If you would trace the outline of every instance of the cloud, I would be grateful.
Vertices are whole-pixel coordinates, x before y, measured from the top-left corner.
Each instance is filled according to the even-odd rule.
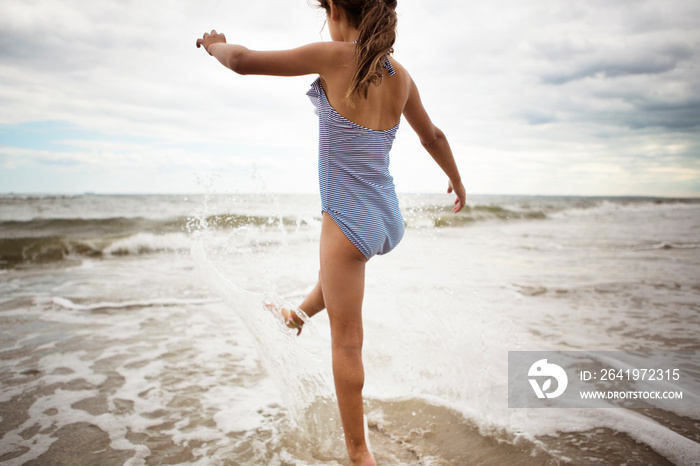
[[[546,72],[541,78],[544,83],[558,85],[585,78],[613,78],[634,75],[650,75],[666,73],[676,69],[682,61],[690,60],[696,55],[691,47],[685,44],[672,44],[659,46],[639,44],[637,49],[625,44],[605,45],[588,45],[585,50],[579,50],[570,49],[568,53],[558,49],[552,53],[548,51],[548,44],[538,45],[539,52],[547,59],[556,63],[556,69],[551,72]]]
[[[696,68],[700,39],[700,12],[697,0],[674,0],[557,2],[553,0],[436,2],[405,0],[399,2],[399,33],[395,57],[410,70],[433,121],[446,132],[468,183],[478,192],[604,194],[624,184],[627,194],[700,193],[700,183],[681,182],[678,173],[694,177],[700,152],[700,80]],[[153,175],[175,169],[181,174],[168,190],[177,192],[186,174],[204,170],[229,170],[241,173],[236,182],[246,184],[253,166],[276,191],[317,191],[315,168],[317,122],[305,93],[314,77],[280,78],[233,75],[194,45],[196,37],[213,28],[226,32],[228,40],[259,49],[280,49],[329,38],[320,34],[324,15],[303,2],[224,2],[212,0],[167,0],[143,3],[132,0],[4,0],[0,6],[0,152],[8,178],[21,169],[47,171],[47,180],[83,170],[104,173],[115,170],[126,177],[140,167]],[[404,191],[444,190],[444,179],[404,122],[391,157],[398,184]],[[59,125],[50,143],[40,148],[23,130],[29,125],[49,121]],[[634,177],[620,174],[644,172],[649,180],[635,188]],[[625,177],[625,183],[615,183],[615,176]],[[17,174],[13,189],[21,183]]]

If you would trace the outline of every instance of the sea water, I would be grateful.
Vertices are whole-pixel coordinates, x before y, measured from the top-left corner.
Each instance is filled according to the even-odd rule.
[[[328,318],[324,313],[314,316],[298,337],[262,306],[264,300],[292,305],[299,302],[317,281],[320,202],[315,195],[238,195],[206,196],[0,196],[0,463],[4,465],[42,464],[103,465],[198,464],[202,465],[345,464],[345,451],[332,385]],[[700,407],[691,393],[683,409],[508,409],[508,350],[700,350],[700,199],[472,196],[462,214],[451,214],[449,195],[401,195],[400,201],[408,230],[397,250],[368,262],[363,310],[366,414],[369,439],[380,464],[434,465],[575,464],[700,464]]]

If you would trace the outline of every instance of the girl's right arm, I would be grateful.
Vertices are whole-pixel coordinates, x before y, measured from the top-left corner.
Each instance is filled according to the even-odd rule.
[[[206,32],[202,38],[197,40],[197,47],[203,46],[208,53],[216,58],[224,66],[239,74],[247,74],[281,76],[297,76],[311,74],[325,75],[334,66],[338,56],[336,49],[337,45],[330,42],[322,42],[309,44],[294,49],[278,51],[254,51],[240,45],[227,44],[224,34],[220,34],[213,30],[210,34]]]
[[[416,84],[411,80],[408,99],[403,112],[406,119],[418,136],[423,146],[449,178],[448,193],[454,192],[457,197],[453,211],[457,213],[464,207],[466,200],[466,192],[461,180],[461,177],[449,144],[443,132],[433,124],[422,103]]]

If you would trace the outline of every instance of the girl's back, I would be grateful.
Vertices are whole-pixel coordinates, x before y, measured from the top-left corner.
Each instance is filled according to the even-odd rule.
[[[384,69],[381,84],[377,86],[370,84],[367,89],[367,99],[356,95],[351,104],[346,100],[346,94],[352,78],[355,59],[355,43],[333,43],[337,48],[337,66],[332,67],[328,72],[321,75],[323,87],[330,104],[341,116],[357,124],[373,130],[385,130],[395,127],[399,121],[408,99],[411,81],[410,77],[406,70],[392,58],[388,58],[395,73],[391,76],[388,69]]]

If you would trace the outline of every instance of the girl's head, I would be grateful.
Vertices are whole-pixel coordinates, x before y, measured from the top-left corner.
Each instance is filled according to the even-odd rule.
[[[366,98],[370,84],[380,85],[383,74],[384,57],[393,52],[393,47],[396,37],[396,31],[397,19],[395,11],[397,4],[397,0],[318,0],[321,8],[325,9],[327,14],[331,14],[331,4],[342,11],[347,21],[349,26],[358,30],[358,36],[356,50],[356,67],[349,88],[345,98],[351,103],[356,95]]]

